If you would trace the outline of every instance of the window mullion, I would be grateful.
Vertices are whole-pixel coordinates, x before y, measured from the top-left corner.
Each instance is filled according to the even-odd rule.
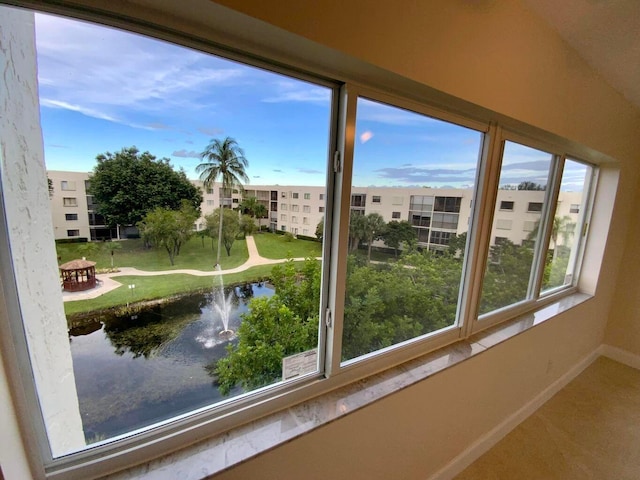
[[[472,236],[468,241],[467,264],[469,271],[466,281],[468,290],[465,305],[463,335],[467,336],[478,329],[478,316],[484,276],[489,252],[492,226],[500,174],[504,141],[502,127],[493,123],[485,136],[478,180],[473,221]]]
[[[548,251],[554,225],[554,219],[562,178],[564,162],[564,157],[554,155],[552,162],[552,168],[550,169],[543,209],[539,227],[537,247],[534,253],[534,261],[529,284],[528,299],[537,299],[539,296],[544,274],[545,267],[546,253]]]
[[[331,255],[328,262],[330,275],[328,298],[328,309],[325,313],[324,321],[327,326],[327,336],[325,366],[325,376],[329,377],[339,371],[341,359],[344,306],[345,301],[346,269],[347,262],[350,204],[354,146],[357,99],[358,95],[353,86],[343,85],[339,94],[339,109],[337,123],[337,155],[334,159],[334,186],[332,203],[332,209],[327,205],[327,210],[331,209],[331,230],[330,245]]]

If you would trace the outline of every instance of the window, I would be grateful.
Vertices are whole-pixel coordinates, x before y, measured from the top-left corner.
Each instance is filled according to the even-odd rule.
[[[462,261],[457,261],[446,282],[436,285],[435,278],[429,278],[435,272],[443,272],[445,267],[439,255],[409,257],[385,270],[362,267],[355,261],[348,261],[341,355],[343,362],[348,364],[377,351],[411,339],[443,332],[455,324],[458,300],[462,277]],[[369,184],[373,172],[388,166],[383,159],[392,156],[408,163],[423,163],[425,170],[430,167],[428,159],[437,156],[418,140],[423,137],[436,138],[438,153],[457,160],[447,167],[453,172],[447,179],[458,177],[458,187],[474,182],[476,164],[482,141],[481,132],[360,96],[357,101],[355,137],[364,136],[368,141],[355,143],[353,157],[352,191],[360,186]],[[384,229],[384,219],[376,213],[365,215],[366,193],[351,193],[350,235],[349,244],[352,255],[359,253],[368,259],[377,234]],[[427,228],[418,228],[418,242],[433,243],[441,248],[449,242],[450,232],[431,231]],[[441,212],[460,212],[461,197],[436,197],[436,204]],[[429,226],[431,215],[412,212],[411,221],[412,225]],[[440,222],[455,229],[458,215],[447,216],[440,214]],[[449,306],[435,315],[429,305],[433,298]],[[394,194],[391,204],[402,205],[405,197]],[[389,178],[384,186],[398,189],[402,187]],[[411,197],[415,207],[427,199]],[[376,118],[387,118],[395,121],[375,121]],[[371,292],[376,292],[377,300],[372,299]],[[375,136],[364,135],[376,131]],[[368,312],[363,319],[364,309]],[[466,148],[460,148],[466,142]],[[433,168],[438,168],[434,161]]]
[[[531,148],[499,128],[410,101],[353,87],[348,89],[349,126],[359,141],[347,146],[345,158],[354,159],[339,186],[330,185],[328,209],[317,207],[327,220],[322,236],[333,243],[317,250],[330,258],[281,264],[290,277],[289,287],[306,300],[283,305],[268,283],[251,282],[238,288],[223,287],[224,275],[216,275],[213,292],[210,275],[162,285],[164,290],[186,286],[209,293],[181,308],[168,293],[158,299],[172,304],[148,311],[141,301],[153,290],[154,275],[140,276],[111,296],[108,291],[99,299],[125,311],[124,317],[65,318],[61,302],[56,257],[46,260],[40,272],[52,278],[40,291],[19,291],[21,297],[47,302],[63,327],[55,361],[34,360],[34,374],[66,379],[68,405],[39,392],[45,426],[50,426],[52,400],[71,419],[63,434],[74,438],[65,444],[53,429],[48,433],[53,459],[80,465],[85,455],[95,463],[108,462],[111,454],[101,443],[135,442],[153,428],[162,446],[161,434],[185,423],[202,430],[224,417],[246,421],[258,405],[284,406],[290,389],[304,390],[307,381],[331,387],[335,374],[359,364],[352,371],[379,371],[381,366],[455,341],[484,326],[515,305],[534,307],[537,299],[552,292],[570,292],[579,275],[594,167],[579,160],[564,159],[564,152]],[[319,160],[309,168],[323,182],[332,159],[326,158],[340,127],[331,123],[339,85],[324,79],[300,79],[277,64],[277,74],[189,50],[203,66],[251,75],[253,90],[268,84],[271,90],[235,98],[243,83],[234,81],[216,101],[229,101],[230,125],[242,125],[245,141],[265,146],[277,132],[284,132],[271,147],[276,152],[294,138],[309,149],[303,156]],[[113,234],[99,215],[89,212],[90,238],[128,238],[121,248],[138,247],[136,255],[147,256],[150,272],[177,268],[164,248],[145,249],[130,221]],[[213,257],[221,252],[221,272],[241,265],[247,256],[244,244],[233,235],[229,256],[225,245],[198,235],[185,242],[180,260],[203,254],[202,269],[212,271]],[[271,232],[297,232],[298,215],[291,215],[291,226],[277,224],[278,198],[286,199],[289,193],[277,190],[279,177],[265,178],[266,172],[281,172],[282,164],[263,160],[258,154],[250,163],[267,189],[261,201],[270,207],[266,214]],[[6,236],[15,247],[39,235],[53,242],[53,232],[22,223],[10,210],[20,197],[2,177],[2,193],[9,226]],[[389,189],[391,219],[406,218],[396,246],[378,239],[387,226],[388,210],[365,211],[368,185]],[[287,94],[278,102],[266,102],[283,82],[297,86],[313,99],[314,115],[286,115]],[[285,325],[287,309],[300,308],[295,321],[279,331],[241,333],[240,326],[257,313],[245,300],[251,297],[260,302],[261,312],[272,316],[270,325]],[[123,33],[87,25],[80,46],[140,45]],[[243,362],[240,347],[244,341],[285,353],[251,358],[249,370]],[[391,157],[412,166],[407,178],[379,176]],[[81,111],[55,112],[76,117],[68,123],[71,137],[88,141],[90,136],[82,131]],[[105,124],[104,137],[92,149],[103,153],[121,137],[112,138],[113,125]],[[321,183],[307,186],[302,175],[291,184],[309,200]],[[313,236],[321,215],[302,216],[303,234]],[[430,186],[419,186],[417,179],[442,169],[443,158],[448,162],[446,178],[429,177]],[[171,103],[155,96],[148,100],[157,112],[181,101],[179,90]],[[510,201],[500,201],[500,188],[526,181],[543,188],[508,188]],[[218,218],[207,215],[207,224],[196,218],[184,228],[211,230]],[[125,268],[126,257],[115,249],[99,255]],[[61,236],[80,237],[80,229],[66,229],[60,214],[55,214]],[[93,72],[102,58],[83,55],[88,60],[77,73]],[[104,35],[124,35],[121,42],[97,42],[92,28]],[[512,211],[516,201],[537,215],[501,214],[497,210]],[[374,251],[385,244],[398,256],[388,263]],[[292,239],[288,233],[271,237],[286,251]],[[9,174],[31,186],[29,172],[11,169]],[[490,226],[495,225],[489,235],[469,235],[477,225]],[[226,225],[233,229],[238,212],[224,211]],[[94,166],[66,163],[67,168],[87,173]],[[479,302],[465,302],[472,287],[480,290]],[[345,312],[326,327],[325,312]],[[43,114],[42,125],[45,141],[53,126]],[[67,333],[65,320],[88,322]],[[179,57],[187,54],[180,46],[162,45]],[[141,134],[139,127],[118,125],[131,136]],[[57,19],[57,35],[64,35],[67,20]],[[63,197],[63,206],[78,206],[76,197]],[[25,336],[24,351],[28,355],[30,343],[44,340]],[[209,95],[209,88],[199,88],[184,95]],[[335,275],[334,265],[345,266],[346,277]],[[494,191],[475,191],[471,186],[490,185]],[[172,118],[185,118],[184,103]],[[222,195],[227,207],[239,201]],[[41,86],[42,96],[52,93],[46,83]],[[381,196],[370,195],[372,203],[381,204]],[[65,221],[78,220],[75,213],[65,215]],[[188,413],[197,410],[201,423]],[[34,213],[44,205],[28,205]],[[303,205],[305,215],[316,206]],[[206,198],[205,206],[214,207],[214,201]],[[99,342],[101,351],[97,356],[94,342]],[[302,239],[290,245],[294,252]],[[305,108],[296,102],[292,111]],[[292,331],[296,340],[286,343]]]
[[[529,202],[528,205],[528,212],[535,212],[537,213],[542,211],[542,206],[544,205],[540,202]]]
[[[497,219],[496,222],[496,229],[501,230],[511,230],[513,221],[510,219]]]
[[[214,189],[211,187],[210,187],[206,189],[206,193],[210,195],[214,194]]]
[[[61,190],[64,191],[75,191],[76,189],[76,182],[72,181],[61,181]]]
[[[237,204],[239,203],[239,199],[237,198],[233,198],[232,201],[232,203]]]
[[[65,220],[68,221],[77,221],[78,219],[78,215],[77,213],[74,213],[70,214],[65,214]]]
[[[498,234],[498,222],[495,223],[491,236],[495,240],[490,252],[491,262],[488,262],[484,277],[480,308],[480,313],[484,314],[514,304],[524,301],[530,293],[530,283],[533,269],[535,268],[533,251],[538,247],[540,240],[533,231],[526,237],[535,241],[534,249],[524,248],[510,241],[502,235]],[[551,169],[553,155],[508,140],[505,144],[499,182],[500,187],[510,182],[520,184],[525,181],[532,185],[546,185]],[[518,170],[522,162],[521,158],[527,158],[536,163],[535,177],[531,177],[534,172],[529,172],[527,177],[516,178],[517,182],[513,182],[513,172]],[[517,190],[518,195],[526,198],[532,195],[543,198],[545,191],[531,190]],[[528,211],[542,212],[543,202],[528,202]],[[496,211],[495,216],[499,217]]]

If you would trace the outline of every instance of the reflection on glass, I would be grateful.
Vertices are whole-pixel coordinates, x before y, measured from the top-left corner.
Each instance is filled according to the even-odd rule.
[[[591,168],[584,164],[571,160],[565,160],[558,201],[554,217],[549,248],[546,254],[545,268],[542,286],[542,292],[558,287],[572,284],[580,239],[580,234],[584,220],[586,201],[586,195],[591,175]]]
[[[331,89],[133,34],[46,15],[36,15],[42,121],[50,200],[58,259],[64,273],[63,296],[69,329],[70,349],[85,439],[89,445],[278,382],[317,371],[323,214],[331,103]]]
[[[342,360],[348,360],[455,324],[465,247],[481,139],[479,132],[387,105],[360,98],[357,105],[356,136],[352,190],[345,306],[342,346]]]
[[[540,239],[540,225],[552,156],[545,152],[507,141],[504,150],[492,230],[490,240],[490,251],[483,283],[479,313],[483,314],[526,300],[531,281],[534,253]]]

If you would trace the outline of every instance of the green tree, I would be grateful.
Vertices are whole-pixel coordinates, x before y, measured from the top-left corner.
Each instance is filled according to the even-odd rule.
[[[323,216],[316,226],[315,235],[318,240],[322,242],[323,241],[324,231],[324,218]]]
[[[449,241],[448,246],[448,253],[453,256],[462,259],[464,258],[464,256],[467,240],[467,232],[457,235],[452,235]]]
[[[349,231],[349,251],[353,251],[357,250],[361,240],[364,238],[367,232],[367,221],[364,215],[359,214],[352,211],[350,216]]]
[[[406,221],[401,221],[391,220],[387,225],[382,235],[382,239],[387,246],[394,249],[395,257],[398,258],[398,251],[403,244],[412,245],[417,242],[417,236],[414,228]]]
[[[248,183],[249,179],[246,173],[246,169],[248,166],[248,161],[244,156],[244,152],[234,138],[227,137],[221,140],[213,138],[201,155],[203,162],[196,167],[196,171],[199,175],[204,184],[205,188],[212,187],[219,177],[222,185],[222,192],[229,192],[236,188],[242,189],[242,182]],[[223,212],[224,208],[221,208],[219,213],[218,234],[218,247],[216,261],[218,266],[220,262],[221,243],[227,235],[223,235],[223,227],[224,219]],[[229,254],[230,247],[226,249]]]
[[[539,191],[543,191],[546,190],[546,185],[537,184],[537,183],[530,181],[524,181],[517,185],[517,190]]]
[[[385,230],[386,223],[381,215],[377,213],[371,213],[365,216],[365,223],[364,228],[362,231],[363,235],[363,239],[367,244],[367,260],[370,261],[372,246],[373,242],[381,238]]]
[[[260,226],[259,220],[268,216],[268,211],[265,205],[259,202],[256,197],[248,197],[242,201],[242,203],[238,206],[238,210],[243,214],[248,216],[253,219],[258,219],[258,226]]]
[[[319,262],[308,258],[300,273],[296,269],[295,264],[291,261],[275,267],[271,272],[276,292],[272,297],[259,297],[251,300],[248,313],[243,314],[243,320],[238,332],[238,345],[230,344],[227,348],[228,355],[208,367],[209,372],[216,376],[221,393],[225,395],[235,386],[239,384],[246,390],[258,388],[274,382],[282,377],[281,365],[284,357],[317,347],[317,339],[319,316],[320,269]]]
[[[245,214],[240,216],[239,223],[239,227],[244,239],[248,235],[252,235],[257,229],[254,219],[250,216]]]
[[[144,240],[155,247],[163,247],[167,251],[171,265],[173,266],[175,262],[175,257],[179,255],[182,244],[188,240],[193,234],[192,226],[198,216],[197,212],[186,200],[181,206],[180,210],[171,210],[159,207],[148,213],[141,222],[137,225]]]
[[[115,153],[107,152],[96,157],[97,162],[90,180],[89,192],[93,195],[98,206],[98,212],[103,215],[108,225],[135,225],[144,218],[146,214],[159,207],[170,210],[176,210],[180,208],[182,200],[187,200],[198,212],[202,201],[202,195],[199,189],[190,182],[183,171],[175,171],[167,158],[158,159],[148,152],[139,152],[136,147],[129,147]]]
[[[207,228],[212,239],[218,237],[218,250],[224,245],[228,256],[230,256],[230,252],[233,244],[241,232],[240,223],[237,212],[230,209],[219,208],[205,217]],[[220,250],[217,253],[217,261],[219,266]]]
[[[81,244],[77,247],[77,251],[82,254],[83,257],[88,257],[97,253],[99,249],[99,245],[97,243],[91,242],[86,242]]]
[[[111,241],[112,242],[106,242],[104,245],[105,250],[106,250],[110,253],[110,257],[111,267],[112,269],[114,266],[114,255],[116,250],[121,250],[122,246],[119,242],[115,242]]]

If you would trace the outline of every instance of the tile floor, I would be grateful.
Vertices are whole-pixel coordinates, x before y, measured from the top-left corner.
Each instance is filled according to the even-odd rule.
[[[454,479],[457,480],[640,480],[640,371],[629,367],[604,357],[600,357],[562,390],[485,454]]]

